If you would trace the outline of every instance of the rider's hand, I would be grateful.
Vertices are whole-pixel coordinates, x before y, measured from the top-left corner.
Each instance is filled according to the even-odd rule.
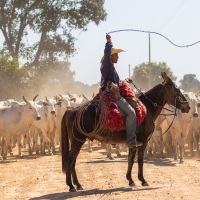
[[[125,79],[127,83],[133,83],[133,82],[130,78],[126,78],[128,79]]]
[[[106,40],[110,42],[111,40],[111,36],[110,35],[106,33]]]

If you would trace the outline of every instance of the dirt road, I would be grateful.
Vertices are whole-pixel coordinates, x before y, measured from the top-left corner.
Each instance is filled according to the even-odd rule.
[[[133,187],[129,187],[125,176],[127,168],[127,153],[122,153],[122,158],[117,158],[115,154],[113,154],[114,160],[109,160],[105,154],[105,150],[99,147],[95,147],[92,153],[89,154],[85,146],[79,155],[76,167],[79,180],[85,190],[74,193],[68,192],[69,188],[65,185],[65,176],[61,171],[61,155],[37,157],[33,156],[27,156],[27,152],[24,152],[25,155],[23,159],[16,159],[16,157],[12,157],[3,163],[0,160],[0,199],[3,200],[24,200],[28,199],[35,200],[49,199],[54,200],[73,199],[104,199],[108,200],[111,199],[116,200],[120,199],[155,200],[160,199],[165,200],[169,200],[173,199],[178,200],[196,200],[200,199],[200,158],[186,159],[184,163],[180,164],[171,158],[161,159],[152,159],[145,161],[144,168],[144,175],[150,186],[143,187],[137,177],[137,164],[136,162],[133,168],[133,178],[137,186]]]

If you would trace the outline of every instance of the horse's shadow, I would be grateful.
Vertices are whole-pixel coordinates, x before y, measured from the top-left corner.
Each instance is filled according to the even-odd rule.
[[[82,191],[72,192],[67,192],[55,193],[51,194],[43,195],[39,197],[30,198],[30,200],[45,200],[43,199],[50,200],[63,200],[72,198],[81,196],[83,197],[85,196],[98,195],[98,194],[103,196],[104,195],[119,192],[121,193],[130,192],[146,190],[155,190],[161,188],[159,187],[142,187],[142,186],[140,187],[129,188],[124,187],[108,189],[103,189],[105,190],[99,189],[95,189]]]
[[[176,166],[176,162],[172,161],[171,159],[165,158],[166,159],[152,158],[154,159],[145,160],[144,163],[151,164],[157,166]]]
[[[144,163],[151,164],[157,166],[176,166],[176,162],[175,162],[170,159],[166,158],[165,159],[151,158],[153,159],[145,160],[144,159]],[[89,163],[93,164],[106,163],[124,163],[128,162],[127,160],[127,156],[122,156],[124,157],[116,158],[113,160],[108,159],[96,158],[95,160],[84,162],[80,162],[83,163]],[[137,157],[135,160],[135,165],[137,162]]]

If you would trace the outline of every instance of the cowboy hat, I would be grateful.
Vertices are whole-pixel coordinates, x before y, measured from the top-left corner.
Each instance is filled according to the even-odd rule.
[[[111,50],[111,55],[118,53],[124,52],[125,51],[121,49],[117,49],[113,48]],[[104,56],[103,56],[101,60],[101,64],[103,62]]]
[[[117,49],[113,48],[111,50],[111,55],[118,53],[124,52],[125,51],[121,49]]]

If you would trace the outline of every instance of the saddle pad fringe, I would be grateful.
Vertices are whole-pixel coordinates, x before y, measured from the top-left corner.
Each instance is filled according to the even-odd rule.
[[[105,91],[100,94],[101,95],[97,94],[96,95],[94,98],[99,98],[103,100],[107,106],[108,107],[107,120],[105,127],[105,129],[112,131],[116,131],[125,130],[126,127],[125,122],[125,118],[122,117],[117,105],[113,100],[111,96],[108,92]],[[146,108],[142,102],[137,98],[132,90],[128,85],[126,81],[121,81],[119,85],[120,93],[123,98],[130,97],[136,98],[135,99],[139,105],[135,110],[137,119],[137,126],[139,126],[142,122],[146,116],[147,112]],[[102,111],[100,114],[100,119],[104,114]]]

